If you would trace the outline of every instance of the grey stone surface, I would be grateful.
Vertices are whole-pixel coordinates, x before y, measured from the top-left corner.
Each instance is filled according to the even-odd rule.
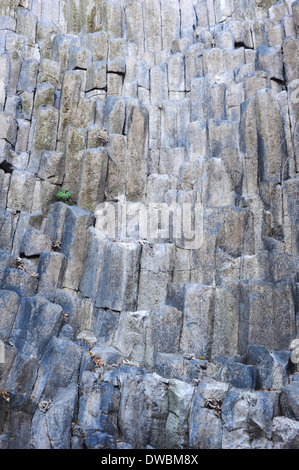
[[[104,257],[102,265],[100,268],[98,288],[95,303],[95,307],[108,308],[119,311],[129,311],[136,308],[137,300],[137,281],[139,273],[140,246],[136,243],[116,242],[118,243],[109,242],[107,247],[104,252]]]
[[[273,449],[298,449],[298,422],[290,419],[286,417],[275,417],[273,420]]]
[[[40,297],[23,297],[21,304],[20,309],[10,336],[11,341],[25,354],[31,354],[38,357],[44,350],[51,337],[57,333],[61,324],[63,315],[61,307],[55,305]]]
[[[299,385],[297,381],[294,381],[284,387],[283,387],[280,398],[280,406],[281,404],[283,414],[288,418],[298,420],[299,407],[298,398],[298,387]]]
[[[55,301],[56,289],[60,288],[62,284],[62,278],[63,278],[67,263],[66,257],[61,253],[50,252],[43,252],[40,257],[37,271],[39,276],[39,282],[37,291],[38,295],[46,297],[49,301],[53,302]]]
[[[10,290],[16,293],[21,296],[33,296],[36,294],[37,286],[37,278],[29,273],[19,269],[11,268],[7,268],[1,282],[1,289]]]
[[[0,317],[1,327],[1,337],[2,341],[10,336],[10,333],[16,316],[20,305],[20,297],[16,293],[11,291],[1,290],[1,313]]]
[[[298,53],[299,1],[266,2],[251,0],[13,0],[0,3],[0,449],[298,449],[298,366],[296,362],[298,331],[298,208],[299,134]],[[194,246],[174,232],[174,216],[181,210],[180,229],[191,224],[201,241]],[[149,234],[154,207],[161,233],[169,225],[170,233],[158,239]],[[188,219],[188,209],[196,204],[202,207],[202,220]],[[57,195],[60,189],[71,191],[71,199],[63,202]],[[171,206],[170,221],[162,215]]]
[[[85,258],[85,251],[88,238],[88,228],[93,224],[94,218],[92,214],[76,206],[66,208],[65,216],[63,226],[61,237],[61,253],[65,255],[68,260],[68,263],[63,280],[63,286],[72,289],[77,289],[79,285],[80,280],[83,270],[83,265]]]
[[[41,254],[42,252],[46,252],[51,251],[52,245],[50,238],[45,235],[40,231],[36,229],[32,228],[25,232],[22,241],[20,251],[22,253],[27,257]]]
[[[78,200],[78,205],[83,209],[90,211],[94,211],[98,204],[102,203],[104,201],[105,185],[107,171],[108,157],[106,148],[97,147],[99,148],[88,149],[82,153],[82,162]]]
[[[62,184],[63,180],[64,172],[64,168],[65,158],[62,152],[46,151],[46,150],[42,152],[39,165],[38,174],[41,179],[48,181],[52,184]]]

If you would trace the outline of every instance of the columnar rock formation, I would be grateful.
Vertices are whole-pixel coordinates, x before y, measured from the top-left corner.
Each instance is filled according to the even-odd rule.
[[[299,373],[289,345],[299,336],[298,280],[299,88],[299,1],[282,0],[276,3],[252,0],[0,0],[0,210],[0,337],[3,355],[0,367],[0,448],[111,448],[172,448],[176,449],[299,448]],[[153,231],[147,231],[148,213],[158,222]],[[71,201],[57,198],[59,190],[69,189]],[[174,225],[176,210],[180,220]]]

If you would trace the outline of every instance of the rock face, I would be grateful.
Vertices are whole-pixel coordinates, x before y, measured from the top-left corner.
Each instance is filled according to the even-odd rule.
[[[139,448],[176,449],[299,449],[298,360],[299,313],[298,258],[299,123],[299,3],[288,0],[275,3],[250,0],[72,0],[1,1],[0,8],[0,150],[2,164],[0,171],[0,429],[0,449],[135,449]]]

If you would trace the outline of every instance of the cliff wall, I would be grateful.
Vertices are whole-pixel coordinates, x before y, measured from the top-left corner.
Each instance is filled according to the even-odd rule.
[[[286,0],[274,4],[246,0],[0,0],[0,355],[0,449],[136,448],[178,449],[299,448],[298,302],[299,66],[299,3]]]

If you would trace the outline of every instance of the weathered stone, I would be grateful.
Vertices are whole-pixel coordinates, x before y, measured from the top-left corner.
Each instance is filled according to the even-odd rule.
[[[45,21],[40,19],[37,24],[36,37],[39,47],[41,59],[51,60],[52,54],[53,40],[56,33],[57,35],[57,25],[52,21]],[[44,9],[50,14],[59,14],[59,9],[55,3],[58,0],[53,0],[52,5],[50,3],[48,9]],[[34,11],[34,4],[33,6],[33,13]]]
[[[5,382],[5,386],[8,390],[14,388],[16,393],[22,394],[26,394],[30,395],[32,391],[35,382],[38,369],[39,365],[37,359],[29,356],[27,356],[22,353],[18,353],[15,358],[14,362],[8,375]],[[31,407],[28,402],[29,406],[27,411],[29,411]]]
[[[42,83],[37,85],[35,96],[33,113],[33,117],[36,118],[38,114],[38,109],[41,107],[53,106],[54,104],[54,99],[55,87],[51,84],[46,83]]]
[[[40,229],[43,218],[43,216],[41,213],[37,214],[31,213],[33,214],[22,212],[19,216],[15,227],[15,231],[13,240],[10,240],[13,242],[12,247],[12,253],[15,257],[20,255],[20,248],[22,241],[24,235],[29,228],[33,228]]]
[[[171,380],[169,383],[169,389],[168,393],[169,399],[169,412],[166,424],[166,446],[170,449],[178,449],[188,447],[189,435],[188,422],[187,417],[189,413],[191,402],[193,396],[194,388],[190,385],[178,380]]]
[[[117,424],[117,414],[120,397],[120,392],[111,384],[106,382],[100,386],[95,383],[94,390],[84,394],[81,396],[80,400],[79,425],[93,429],[94,431],[98,430],[114,435]],[[89,445],[96,448],[96,443],[92,443],[91,438]]]
[[[279,80],[283,80],[283,71],[282,56],[281,52],[274,48],[270,48],[263,46],[259,46],[257,49],[256,62],[257,70],[263,70],[267,72],[269,78],[273,78]]]
[[[136,309],[137,295],[137,283],[139,272],[140,244],[134,243],[129,243],[121,242],[117,243],[109,242],[104,253],[104,258],[102,266],[100,266],[100,271],[98,289],[95,305],[101,308],[108,308],[120,311],[125,310],[130,311]]]
[[[205,77],[201,77],[197,78],[191,78],[191,90],[190,94],[191,102],[191,121],[200,121],[209,118],[210,114],[210,107],[209,98],[210,90],[208,82]]]
[[[267,36],[269,47],[280,47],[280,46],[283,41],[285,36],[285,32],[282,24],[277,24],[271,25],[270,23],[270,27],[267,31]]]
[[[20,97],[16,96],[8,96],[6,101],[4,111],[8,114],[15,117],[17,120],[21,115],[22,101]]]
[[[63,280],[63,286],[72,289],[77,290],[79,285],[81,276],[83,271],[83,265],[85,257],[85,251],[88,238],[88,234],[87,229],[93,224],[94,218],[91,213],[75,206],[73,207],[67,207],[65,215],[61,239],[61,253],[65,255],[68,259],[68,263]]]
[[[40,231],[36,229],[32,228],[25,233],[23,237],[22,242],[20,249],[21,253],[25,254],[26,257],[32,256],[40,254],[44,251],[51,251],[52,243],[50,239]]]
[[[19,77],[18,84],[18,92],[22,92],[24,91],[31,92],[35,91],[37,81],[38,65],[38,61],[34,59],[30,59],[23,61],[22,66]]]
[[[270,440],[272,436],[272,425],[274,416],[277,415],[278,407],[278,393],[276,392],[266,391],[268,392],[260,392],[253,394],[250,400],[250,404],[248,416],[249,425],[248,428],[249,434],[252,441],[251,445],[253,449],[262,447],[266,448],[270,446],[267,440]]]
[[[47,219],[44,230],[44,233],[49,237],[55,242],[61,242],[63,227],[65,219],[66,212],[68,207],[67,204],[60,202],[56,202],[50,207]]]
[[[180,343],[180,337],[182,326],[182,312],[172,307],[164,306],[157,306],[152,308],[149,312],[149,322],[148,324],[147,339],[146,364],[151,365],[155,362],[156,358],[158,352],[170,354],[179,352]]]
[[[48,342],[43,352],[41,359],[41,367],[38,379],[35,384],[33,392],[34,396],[39,400],[51,401],[54,404],[59,391],[67,390],[67,387],[77,385],[80,367],[80,363],[82,356],[82,350],[70,340],[53,336]],[[61,307],[56,306],[57,309],[61,309]]]
[[[171,48],[172,41],[180,37],[180,17],[179,4],[174,0],[169,1],[161,0],[161,16],[162,38],[162,48],[163,50]]]
[[[109,1],[105,6],[106,10],[106,14],[107,30],[109,30],[110,37],[111,36],[117,38],[119,38],[123,36],[123,16],[124,16],[122,7],[118,3],[113,1]]]
[[[108,134],[122,134],[124,126],[126,111],[125,101],[123,99],[116,97],[108,97],[105,104],[105,127]]]
[[[224,421],[224,430],[222,440],[222,448],[226,449],[229,448],[236,448],[249,449],[251,448],[249,434],[247,428],[247,417],[249,409],[250,397],[250,392],[238,392],[233,390],[228,392],[224,400],[222,406],[222,418]]]
[[[226,88],[226,117],[230,120],[240,121],[240,107],[242,102],[244,102],[245,97],[244,88],[242,83],[234,83]]]
[[[0,80],[0,110],[3,111],[5,103],[7,86],[8,85],[9,73],[9,58],[8,54],[1,54],[0,57],[0,65],[1,69]]]
[[[90,64],[92,59],[92,55],[90,51],[86,48],[78,47],[70,47],[69,52],[68,65],[68,69],[70,70],[81,69],[87,70]]]
[[[232,296],[228,291],[216,288],[215,297],[215,307],[213,324],[214,324],[213,330],[212,353],[213,356],[224,356],[229,355],[233,356],[239,353],[239,343],[238,339],[239,333],[239,312]]]
[[[65,172],[63,182],[63,186],[71,191],[73,200],[75,201],[77,200],[79,181],[80,181],[81,165],[81,160],[83,151],[86,147],[86,130],[81,128],[76,128],[71,126],[67,128],[66,137],[65,165]]]
[[[155,52],[161,50],[161,23],[160,6],[160,2],[156,0],[152,1],[148,0],[144,0],[142,5],[143,7],[144,34],[145,51]]]
[[[67,70],[68,63],[69,47],[78,45],[78,40],[74,36],[61,34],[55,34],[53,38],[52,53],[51,59],[58,63],[60,69],[60,73],[59,82],[63,81],[64,74]]]
[[[99,125],[95,124],[93,124],[88,127],[87,142],[87,148],[107,147],[108,141],[107,133],[104,131],[102,129]]]
[[[68,293],[65,289],[60,289],[57,287],[55,291],[55,303],[59,305],[63,308],[64,314],[65,326],[70,329],[70,339],[74,341],[78,334],[84,331],[90,332],[92,330],[93,320],[93,305],[89,299],[81,299],[77,296],[75,291],[69,291],[72,293]],[[65,271],[65,261],[62,259],[60,274]]]
[[[23,119],[18,119],[18,128],[17,139],[15,149],[16,152],[19,152],[23,153],[27,152],[27,148],[29,136],[30,128],[30,124],[27,120]],[[23,168],[27,170],[28,158],[26,164],[24,164]]]
[[[21,118],[24,119],[28,120],[28,121],[32,119],[33,108],[34,104],[34,92],[32,91],[25,91],[21,93],[20,94],[21,103],[22,109],[21,114]]]
[[[296,55],[298,54],[299,42],[296,38],[291,36],[286,38],[283,43],[283,60],[285,71],[286,79],[288,83],[290,83],[298,78],[298,65],[295,59]]]
[[[115,96],[119,97],[122,95],[123,83],[123,78],[121,74],[117,73],[109,72],[107,75],[107,96]]]
[[[216,119],[210,119],[208,122],[210,151],[213,158],[219,158],[224,150],[228,148],[237,148],[238,144],[236,138],[236,123],[232,121],[223,121]]]
[[[57,334],[63,318],[63,313],[61,307],[55,305],[40,297],[25,297],[22,300],[18,315],[10,336],[11,341],[15,344],[19,351],[29,355],[32,354],[36,357],[38,357],[42,354],[53,335]]]
[[[31,441],[33,450],[41,448],[46,449],[50,449],[53,447],[59,449],[70,449],[71,431],[71,427],[77,395],[77,388],[74,384],[63,388],[57,393],[50,407],[45,414],[38,409],[33,417],[33,421]],[[47,407],[47,401],[45,401]]]
[[[159,303],[164,303],[167,291],[167,285],[171,278],[171,274],[174,266],[174,245],[161,244],[163,245],[155,244],[153,248],[148,245],[145,245],[142,250],[140,272],[138,296],[138,310],[145,310]]]
[[[299,444],[298,440],[299,438],[299,425],[297,421],[282,416],[278,416],[273,419],[272,435],[273,443],[273,449],[297,449]]]
[[[149,320],[149,311],[137,311],[131,312],[125,311],[120,314],[120,316],[116,332],[113,336],[112,345],[115,348],[125,357],[132,362],[141,366],[147,363],[146,351],[147,345],[146,330]]]
[[[141,47],[143,46],[144,36],[143,21],[142,2],[135,2],[133,3],[127,3],[124,8],[127,33],[127,40],[136,44]]]
[[[161,112],[161,147],[177,147],[177,134],[175,130],[176,126],[177,118],[178,114],[176,102],[175,100],[169,100],[164,101],[163,106]]]
[[[256,94],[256,103],[257,125],[259,140],[258,144],[259,156],[259,175],[260,181],[267,180],[276,182],[280,181],[281,169],[283,158],[283,152],[285,143],[284,138],[284,132],[281,113],[274,97],[271,91],[267,89]],[[271,116],[270,121],[266,116]]]
[[[106,182],[105,189],[106,198],[109,200],[117,200],[119,196],[125,194],[126,192],[127,152],[127,137],[119,134],[109,134],[108,153],[108,165]]]
[[[92,53],[94,61],[107,61],[108,50],[107,31],[98,31],[96,32],[91,32],[83,37],[82,44],[83,47],[87,47]]]
[[[62,152],[48,151],[46,150],[41,153],[39,168],[38,171],[38,176],[42,179],[48,181],[53,184],[62,184],[63,180],[65,159]]]
[[[168,62],[168,87],[169,91],[185,91],[185,70],[184,57],[182,53],[173,54]]]
[[[14,145],[16,141],[17,131],[17,123],[13,117],[12,117],[8,114],[4,112],[0,113],[0,138],[5,140],[9,143],[13,145]]]
[[[213,48],[212,50],[208,49],[203,51],[203,66],[205,75],[211,74],[209,75],[214,76],[220,72],[222,72],[225,70],[224,63],[224,56],[223,52],[224,51],[219,48]]]
[[[149,118],[147,109],[143,107],[133,106],[128,119],[127,153],[127,171],[126,182],[127,180],[126,195],[129,200],[137,200],[144,195],[145,188],[148,153],[148,134]]]
[[[178,283],[176,287],[178,292],[171,293],[169,290],[166,303],[175,307],[183,312],[183,324],[180,345],[180,349],[182,353],[192,353],[198,358],[202,357],[207,359],[210,355],[210,336],[212,332],[212,326],[214,306],[215,288],[208,286],[198,285],[191,283]]]
[[[10,395],[10,403],[6,410],[4,403],[9,403],[2,399],[1,408],[1,414],[5,416],[5,422],[3,430],[5,435],[7,431],[10,436],[10,431],[15,437],[18,432],[17,430],[21,431],[21,438],[11,437],[4,448],[11,449],[25,449],[29,447],[29,443],[30,427],[33,415],[36,408],[36,404],[33,399],[25,394],[12,392]]]
[[[125,312],[121,313],[118,325],[112,341],[112,345],[131,361],[136,362],[141,365],[153,366],[158,352],[175,353],[178,351],[182,320],[181,312],[174,308],[165,306],[157,306],[148,311]]]
[[[65,136],[67,127],[72,125],[76,116],[76,108],[78,104],[81,86],[81,78],[77,71],[69,71],[65,73],[63,79],[61,96],[60,107],[60,116],[58,132],[58,141],[64,141]]]
[[[287,287],[281,287],[277,284],[275,288],[270,284],[259,281],[252,282],[244,284],[248,297],[247,303],[249,310],[249,343],[266,347],[270,349],[275,345],[279,350],[288,347],[286,343],[291,341],[291,336],[294,335],[294,329],[295,325],[292,313],[293,308],[290,294]],[[280,290],[282,289],[284,296],[287,294],[285,302],[282,305],[281,317],[276,313],[277,303],[282,301]],[[280,338],[281,328],[279,323],[284,323],[286,329],[284,335]],[[267,312],[267,315],[261,315],[261,311]],[[265,304],[268,307],[265,309]]]
[[[32,154],[30,158],[28,170],[34,173],[38,171],[40,160],[41,153],[45,150],[55,150],[56,146],[57,133],[58,121],[58,111],[52,106],[45,107],[40,107],[37,112],[37,120],[34,129],[33,149]]]
[[[0,299],[1,297],[0,304],[0,309],[1,339],[2,341],[6,340],[10,335],[11,330],[20,305],[20,297],[14,292],[6,290],[1,290]]]
[[[95,308],[93,313],[94,315],[93,327],[93,331],[96,337],[100,342],[111,343],[112,341],[112,336],[114,335],[119,323],[119,319],[120,315],[119,313],[112,310]]]
[[[83,209],[92,211],[96,208],[97,204],[102,203],[104,199],[105,184],[107,171],[107,150],[100,147],[93,149],[89,149],[83,152],[82,161],[80,183],[78,195],[78,205]]]
[[[225,0],[2,0],[0,26],[0,184],[0,319],[1,329],[0,353],[5,352],[5,363],[0,365],[0,448],[131,449],[137,448],[218,449],[296,448],[297,444],[297,375],[291,343],[298,335],[298,297],[297,254],[299,146],[298,142],[298,1],[276,2]],[[198,246],[191,248],[182,237],[175,235],[173,219],[167,228],[165,213],[185,204],[202,207]],[[145,206],[160,224],[155,232],[144,226]],[[69,203],[57,202],[59,189],[71,190]]]
[[[294,381],[284,387],[283,387],[280,398],[280,407],[281,405],[283,415],[290,419],[298,420],[299,412],[298,393],[299,383],[298,381]]]
[[[80,290],[83,296],[95,300],[97,292],[98,283],[100,274],[103,267],[104,252],[106,247],[109,242],[103,233],[97,229],[98,220],[96,223],[96,228],[92,227],[88,229],[89,233],[89,237],[87,249],[86,259],[84,264],[84,268],[82,276],[80,283]]]
[[[11,180],[10,188],[9,188],[7,204],[9,208],[21,211],[30,212],[33,203],[32,196],[34,189],[35,184],[35,180],[34,175],[26,171],[20,170],[14,170]]]
[[[251,365],[248,365],[238,362],[238,356],[235,356],[236,360],[231,356],[227,357],[221,356],[213,359],[214,364],[217,364],[216,370],[207,373],[208,376],[217,380],[227,383],[236,388],[241,389],[249,389],[255,390],[257,382],[258,375],[258,371],[256,367]]]
[[[190,46],[186,52],[185,57],[185,70],[186,78],[185,76],[186,83],[185,87],[188,92],[191,88],[191,79],[194,77],[198,77],[203,75],[202,52],[203,48],[199,44],[195,44]]]
[[[37,80],[38,83],[45,83],[52,84],[56,88],[58,84],[60,79],[60,67],[59,63],[53,60],[46,58],[42,58],[40,64],[40,68]]]
[[[86,91],[88,91],[98,89],[103,89],[106,87],[107,83],[107,66],[105,61],[96,61],[91,64],[90,64],[87,69],[87,76]]]
[[[93,125],[95,120],[96,105],[96,101],[91,99],[82,99],[78,101],[78,106],[76,114],[76,118],[74,121],[74,126],[77,128],[86,128],[90,125]]]
[[[165,174],[168,176],[168,171],[171,167],[171,173],[175,179],[178,178],[180,170],[182,164],[185,159],[185,148],[180,147],[173,149],[167,148],[163,149],[161,148],[159,153],[159,173]],[[170,184],[173,188],[172,183],[176,188],[176,180],[174,183],[172,178]],[[164,186],[166,183],[164,179]],[[168,179],[169,182],[169,176]]]
[[[295,206],[295,201],[298,197],[297,178],[287,180],[283,185],[285,197],[286,197],[284,207],[285,238],[285,242],[287,247],[287,253],[291,254],[295,253],[294,249],[296,244],[296,230],[295,228],[298,222],[297,219],[298,215]]]
[[[254,250],[254,245],[253,234],[254,228],[253,223],[253,219],[251,211],[233,208],[233,210],[228,210],[224,209],[225,218],[217,236],[217,245],[219,248],[233,257],[241,256],[241,253],[246,254],[253,254]],[[239,229],[243,226],[242,230]]]
[[[164,174],[161,175],[153,173],[148,177],[147,184],[147,199],[149,203],[162,203],[164,202],[168,192],[170,183],[168,175]]]
[[[7,196],[9,188],[10,182],[10,178],[11,180],[10,174],[8,174],[3,171],[1,171],[0,174],[0,207],[1,209],[5,209],[7,204]]]
[[[221,404],[227,394],[228,388],[227,384],[211,380],[203,381],[195,389],[190,412],[189,437],[189,445],[193,448],[214,449],[218,449],[222,448],[222,425],[220,415],[216,413],[208,407],[207,403],[208,399],[212,399],[216,400],[216,403],[220,403],[220,411],[221,409]]]
[[[296,34],[298,37],[299,25],[299,10],[298,1],[296,1],[292,3],[292,11],[294,19],[295,26],[296,30]]]
[[[246,75],[245,74],[244,80],[245,98],[247,99],[255,95],[256,92],[263,90],[267,88],[270,88],[270,82],[265,71],[258,71],[257,72],[253,72]]]
[[[21,8],[19,8],[17,12],[17,21],[16,32],[25,36],[26,37],[28,46],[34,46],[35,44],[36,32],[36,28],[37,20],[36,16],[29,11]]]
[[[168,402],[167,385],[164,379],[156,374],[146,374],[144,377],[139,374],[134,377],[129,377],[125,380],[121,378],[123,384],[119,408],[119,427],[121,434],[123,440],[135,447],[144,448],[148,445],[151,445],[155,448],[165,448],[165,425],[168,413]],[[137,405],[135,399],[137,393],[139,397]],[[132,425],[138,421],[138,426]],[[138,415],[140,419],[136,421]]]
[[[16,21],[14,18],[7,16],[2,16],[1,18],[1,22],[0,29],[3,30],[8,30],[15,31],[16,29]]]
[[[60,288],[62,284],[62,278],[63,278],[67,263],[67,261],[64,255],[60,253],[46,252],[41,254],[38,266],[39,283],[38,286],[37,295],[42,296],[46,298],[51,302],[55,302],[56,289]]]
[[[56,185],[50,183],[50,182],[37,179],[34,189],[33,198],[32,212],[40,212],[45,215],[47,213],[49,206],[57,200],[57,195],[60,188]]]
[[[167,64],[163,63],[155,66],[150,69],[151,94],[151,103],[156,104],[163,100],[168,99],[168,85],[167,68]]]

